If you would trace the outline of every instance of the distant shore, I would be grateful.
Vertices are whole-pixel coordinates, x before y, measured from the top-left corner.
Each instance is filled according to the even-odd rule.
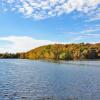
[[[86,43],[88,44],[81,43],[79,44],[59,44],[47,45],[36,48],[24,53],[18,53],[14,54],[12,53],[4,53],[2,54],[1,52],[0,57],[2,59],[24,59],[39,60],[37,59],[42,60],[40,59],[45,60],[96,60],[94,59],[99,60],[100,58],[100,43],[92,44]]]
[[[47,59],[60,60],[80,60],[95,59],[100,59],[100,43],[92,44],[86,43],[88,44],[81,43],[79,44],[59,44],[47,45],[36,48],[25,53],[22,53],[20,54],[20,58],[25,59],[44,59],[49,60]]]

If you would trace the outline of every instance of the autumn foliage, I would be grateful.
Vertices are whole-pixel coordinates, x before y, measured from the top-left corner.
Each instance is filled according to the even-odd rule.
[[[94,44],[87,44],[82,43],[78,44],[60,44],[48,45],[39,47],[25,53],[21,53],[20,56],[20,58],[27,59],[47,59],[62,60],[74,60],[89,59],[99,59],[100,57],[100,43]]]

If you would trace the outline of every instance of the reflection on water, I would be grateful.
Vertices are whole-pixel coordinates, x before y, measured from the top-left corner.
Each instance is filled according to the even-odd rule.
[[[7,60],[2,59],[1,61],[0,59],[0,100],[100,100],[100,61],[74,61],[76,62],[70,61],[67,62],[63,61],[58,62],[60,63],[55,63],[43,61],[39,61],[23,60],[14,60],[10,59],[10,60],[5,59]]]

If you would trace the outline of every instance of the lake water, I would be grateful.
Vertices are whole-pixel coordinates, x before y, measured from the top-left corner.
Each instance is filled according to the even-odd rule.
[[[0,100],[100,100],[100,61],[71,61],[65,62],[67,61],[55,62],[40,61],[24,60],[9,59],[7,60],[3,59],[1,60],[0,61]]]

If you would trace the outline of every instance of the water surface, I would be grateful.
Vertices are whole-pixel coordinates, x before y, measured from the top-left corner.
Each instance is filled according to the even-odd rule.
[[[100,100],[100,61],[67,61],[69,62],[64,61],[53,63],[55,62],[39,61],[25,60],[7,59],[3,59],[1,60],[0,61],[0,100]]]

